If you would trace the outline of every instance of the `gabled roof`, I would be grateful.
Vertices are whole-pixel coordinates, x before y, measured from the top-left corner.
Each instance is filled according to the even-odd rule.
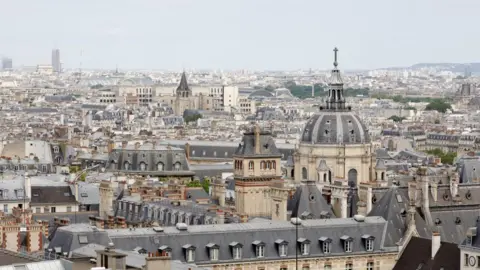
[[[432,240],[424,238],[412,237],[393,269],[396,270],[413,269],[428,270],[426,269],[439,270],[441,269],[446,270],[452,270],[459,269],[460,261],[460,250],[456,244],[442,242],[439,249],[433,258],[431,248]]]
[[[287,202],[287,210],[291,211],[291,217],[298,217],[302,219],[315,219],[326,218],[327,214],[331,218],[335,218],[332,208],[323,197],[321,192],[313,181],[307,181],[309,182],[304,182],[299,186],[297,187],[296,191],[293,196],[294,197]]]

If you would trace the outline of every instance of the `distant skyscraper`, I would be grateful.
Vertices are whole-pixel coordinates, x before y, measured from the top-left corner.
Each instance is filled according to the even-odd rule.
[[[60,50],[58,49],[53,49],[52,52],[52,66],[54,71],[57,72],[61,72],[60,52]]]
[[[13,65],[12,64],[12,59],[10,58],[2,58],[2,68],[3,70],[12,69]]]

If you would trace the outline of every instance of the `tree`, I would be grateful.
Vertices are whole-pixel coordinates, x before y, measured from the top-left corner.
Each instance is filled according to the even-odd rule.
[[[187,123],[194,122],[203,117],[202,116],[201,114],[194,114],[192,115],[188,115],[184,116],[184,121]]]
[[[400,123],[407,118],[403,117],[402,117],[395,115],[392,116],[387,119],[393,120],[394,122],[398,122]]]
[[[189,187],[202,187],[202,185],[199,180],[192,180],[194,181],[190,181],[189,184],[188,182],[186,186]]]
[[[429,111],[430,110],[435,110],[439,112],[444,113],[449,109],[451,109],[451,105],[445,101],[441,99],[434,99],[436,100],[432,100],[426,107],[425,110]]]
[[[209,194],[209,189],[211,180],[207,177],[205,177],[203,181],[202,186],[206,193]]]
[[[80,175],[79,180],[79,181],[83,181],[83,183],[86,179],[87,174],[88,173],[84,172]]]
[[[433,155],[440,158],[442,163],[444,164],[448,164],[452,165],[457,155],[457,153],[455,152],[448,152],[446,153],[444,152],[440,149],[436,148],[436,149],[426,151],[427,154]]]

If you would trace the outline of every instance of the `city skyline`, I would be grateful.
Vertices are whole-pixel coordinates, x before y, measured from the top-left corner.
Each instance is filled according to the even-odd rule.
[[[59,48],[62,52],[62,62],[65,69],[84,68],[113,69],[118,65],[122,69],[259,69],[264,70],[329,69],[331,65],[331,48],[338,45],[340,52],[339,65],[346,70],[408,66],[423,62],[452,62],[457,63],[480,62],[480,54],[476,49],[480,42],[474,35],[475,10],[480,9],[480,3],[467,0],[459,1],[456,6],[445,0],[406,1],[388,4],[375,0],[358,3],[354,1],[327,2],[323,1],[304,1],[298,2],[274,1],[227,3],[211,0],[201,1],[163,1],[159,3],[147,0],[130,3],[117,1],[113,10],[109,1],[99,3],[91,1],[58,4],[54,1],[30,2],[28,7],[18,2],[8,2],[3,5],[9,12],[0,17],[0,31],[7,42],[0,43],[0,55],[14,59],[15,66],[30,66],[49,63],[51,48]],[[24,22],[15,20],[16,14],[22,14],[29,19]],[[15,22],[15,28],[11,27],[11,22]]]

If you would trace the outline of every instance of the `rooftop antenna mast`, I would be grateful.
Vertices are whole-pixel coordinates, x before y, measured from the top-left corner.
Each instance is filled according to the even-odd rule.
[[[82,64],[83,52],[83,48],[80,52],[80,58],[79,69],[77,81],[77,84],[79,84],[82,78]]]

